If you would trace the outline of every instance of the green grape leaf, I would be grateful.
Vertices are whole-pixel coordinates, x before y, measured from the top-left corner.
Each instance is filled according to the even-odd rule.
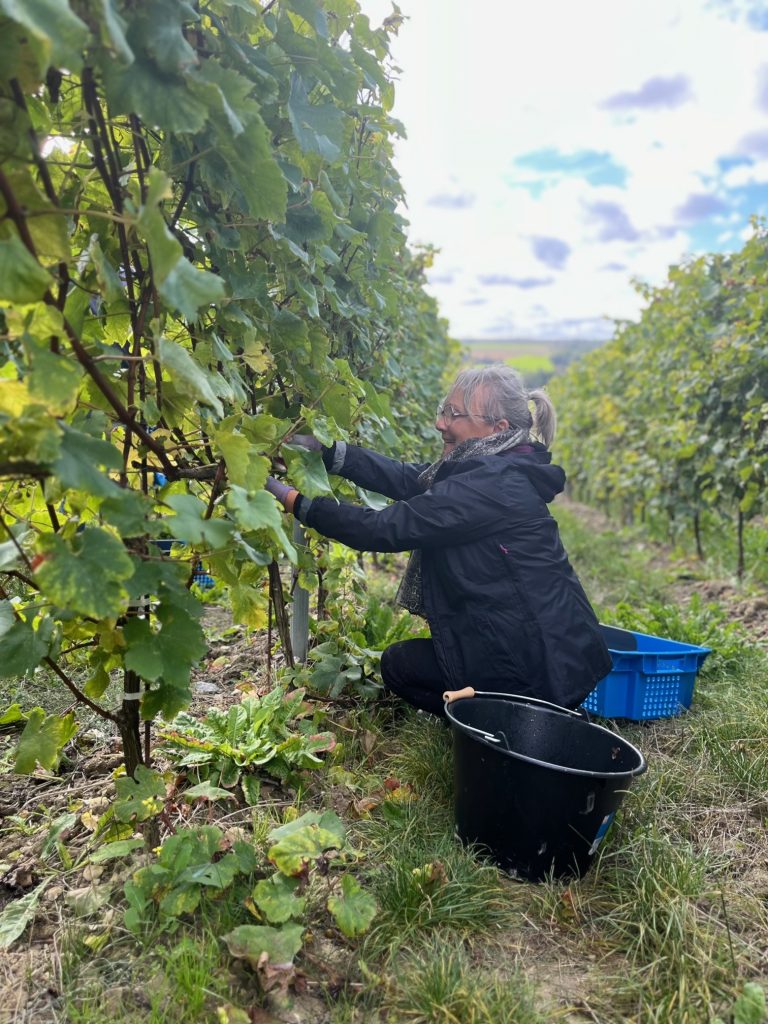
[[[195,266],[185,258],[181,245],[168,228],[157,204],[163,198],[169,194],[171,180],[154,166],[150,171],[147,199],[139,218],[138,225],[148,245],[159,293],[168,304],[188,319],[194,320],[200,307],[215,302],[224,296],[224,283],[220,277]],[[180,379],[204,392],[203,401],[214,406],[221,416],[220,406],[200,368],[186,350],[172,342],[161,338],[158,353],[162,362],[167,360]],[[163,346],[169,350],[164,357]]]
[[[27,219],[27,225],[37,258],[44,263],[49,260],[66,261],[70,256],[70,246],[66,220],[51,202],[38,188],[28,168],[14,168],[5,172],[10,186],[17,203],[24,209]],[[5,215],[7,211],[4,199],[0,195],[0,216]]]
[[[332,102],[313,103],[309,101],[306,87],[300,75],[295,71],[291,77],[291,89],[287,107],[289,119],[298,143],[303,151],[318,153],[328,162],[335,162],[340,155],[343,143],[346,115]]]
[[[247,206],[247,212],[253,217],[280,223],[284,220],[286,212],[287,192],[286,182],[275,159],[269,131],[259,115],[255,111],[248,115],[252,118],[243,132],[234,137],[230,134],[224,135],[222,127],[217,128],[218,149],[221,156],[226,161],[227,173],[231,175],[239,188]]]
[[[226,461],[228,479],[233,483],[241,486],[251,492],[263,489],[269,470],[270,462],[246,436],[229,428],[220,427],[214,435],[214,441]]]
[[[117,56],[122,64],[127,65],[134,61],[134,53],[127,41],[125,34],[126,30],[126,23],[116,10],[114,0],[101,0],[101,12],[103,28],[102,39],[109,47],[113,54]]]
[[[206,644],[201,626],[186,609],[175,604],[167,596],[156,610],[155,616],[160,628],[154,630],[147,618],[131,617],[124,623],[123,632],[127,648],[124,658],[126,667],[134,671],[143,678],[155,682],[161,677],[176,688],[184,688],[188,686],[190,666],[206,652]]]
[[[53,621],[46,618],[35,629],[31,623],[15,620],[0,638],[0,678],[11,678],[24,675],[36,667],[49,652],[53,627]]]
[[[162,337],[158,343],[158,358],[165,369],[169,371],[178,389],[213,409],[219,416],[223,415],[223,409],[220,401],[212,389],[209,376],[185,348]]]
[[[131,598],[135,601],[146,595],[159,595],[186,610],[189,615],[196,616],[202,613],[199,604],[185,586],[189,576],[189,568],[184,561],[147,561],[133,556],[134,574],[127,583]]]
[[[104,61],[102,68],[106,95],[113,113],[137,113],[147,125],[180,134],[197,133],[203,128],[211,113],[208,103],[189,89],[183,79],[173,78],[162,73],[152,62],[139,55],[128,68],[111,60]]]
[[[312,27],[320,38],[328,40],[328,25],[325,11],[320,8],[314,0],[288,0],[287,7],[292,10],[306,20]]]
[[[242,423],[242,431],[255,445],[269,445],[275,442],[278,437],[286,433],[289,425],[284,421],[268,414],[261,414],[244,417]]]
[[[97,700],[102,697],[110,685],[111,679],[109,674],[103,665],[101,664],[96,666],[92,674],[84,685],[83,691],[89,698]]]
[[[272,326],[276,339],[272,347],[273,354],[286,356],[293,361],[304,362],[310,357],[311,353],[307,323],[295,314],[285,309],[281,309],[273,319]]]
[[[216,98],[226,119],[227,124],[232,136],[236,136],[244,132],[244,121],[247,121],[250,111],[248,96],[254,84],[244,76],[214,60],[205,60],[189,80],[193,89],[200,88],[204,94],[207,90]]]
[[[100,497],[110,497],[116,495],[117,485],[98,467],[102,466],[109,470],[119,470],[123,464],[120,454],[114,446],[108,442],[77,430],[65,423],[60,423],[62,431],[59,454],[53,466],[53,470],[63,487],[67,489],[84,491]]]
[[[24,26],[0,15],[0,63],[5,79],[16,78],[24,90],[35,90],[45,75],[45,71],[49,63],[49,47],[46,40],[33,36]],[[18,146],[19,139],[17,135],[13,140],[13,145]]]
[[[289,878],[279,872],[266,879],[259,880],[253,891],[252,898],[258,907],[272,924],[281,924],[293,917],[298,917],[303,913],[306,903],[306,898],[296,896],[295,892],[299,883],[299,879]]]
[[[0,0],[0,10],[13,20],[23,25],[34,36],[43,43],[50,56],[50,62],[57,67],[65,67],[72,71],[77,71],[82,63],[82,50],[87,45],[90,33],[87,25],[72,12],[66,0]]]
[[[36,348],[32,357],[32,371],[29,378],[29,388],[31,396],[46,406],[50,413],[57,416],[65,415],[73,410],[84,373],[78,363],[59,354],[54,354],[47,349]]]
[[[162,776],[140,764],[136,769],[134,777],[123,777],[115,780],[116,799],[113,805],[114,814],[118,821],[127,822],[134,820],[139,822],[147,820],[161,811],[165,801],[166,789]]]
[[[164,662],[162,646],[159,635],[154,633],[148,621],[142,618],[130,617],[122,628],[127,647],[124,657],[124,663],[126,668],[136,673],[143,679],[154,682],[160,678],[163,673]]]
[[[330,447],[336,441],[341,439],[342,431],[334,420],[315,410],[302,406],[301,411],[302,416],[305,420],[310,431],[323,446]]]
[[[124,583],[133,573],[134,566],[122,543],[112,534],[98,527],[89,526],[66,542],[58,533],[43,537],[41,543],[44,558],[34,575],[43,593],[59,607],[98,619],[118,617],[125,608],[129,595]]]
[[[16,237],[0,240],[0,299],[21,304],[33,303],[41,299],[53,283],[52,278],[31,254],[24,244]]]
[[[341,895],[331,895],[327,902],[327,906],[343,934],[351,938],[355,937],[365,932],[369,927],[377,913],[377,905],[375,900],[370,894],[365,892],[352,874],[345,874],[341,880]]]
[[[10,601],[5,599],[0,601],[0,640],[10,630],[16,620],[13,611],[13,606]],[[2,552],[0,550],[0,568],[3,568]],[[17,553],[15,546],[9,543],[8,546],[12,548],[15,553]],[[5,565],[11,566],[15,563],[9,560]]]
[[[119,488],[113,488],[113,494],[101,503],[99,510],[102,517],[105,521],[117,529],[122,537],[127,538],[139,537],[152,532],[156,529],[156,524],[149,519],[152,512],[152,503],[140,492]]]
[[[166,521],[169,529],[176,539],[196,544],[219,548],[225,546],[232,538],[232,525],[221,519],[204,519],[206,508],[205,504],[193,495],[170,495],[164,502],[177,513]]]
[[[196,18],[193,10],[187,3],[180,3],[175,0],[152,0],[151,6],[137,9],[131,23],[131,40],[137,51],[151,56],[159,70],[170,75],[184,71],[198,63],[199,59],[195,51],[187,41],[184,34],[184,23]]]
[[[222,937],[233,957],[245,959],[254,969],[260,968],[264,955],[273,966],[289,966],[302,946],[303,925],[291,924],[280,928],[274,928],[267,926],[241,925]]]
[[[319,318],[320,314],[318,303],[317,291],[311,281],[303,281],[297,277],[294,282],[297,293],[303,301],[308,314],[312,317]]]
[[[225,287],[223,280],[217,275],[195,266],[181,255],[175,265],[165,278],[158,282],[158,290],[161,296],[170,307],[179,311],[182,316],[190,320],[196,320],[199,308],[209,306],[224,297]],[[215,404],[207,401],[206,404]]]
[[[46,714],[42,708],[36,707],[29,712],[28,719],[20,738],[15,757],[15,771],[21,774],[31,774],[38,764],[46,770],[53,771],[58,767],[62,749],[73,737],[79,729],[72,712],[63,716]]]
[[[341,382],[331,386],[324,395],[322,401],[323,410],[344,428],[349,428],[352,423],[352,416],[358,404],[347,386]]]
[[[283,445],[281,451],[286,463],[288,480],[303,494],[310,498],[321,495],[333,495],[323,460],[320,452],[312,451],[300,446],[288,445]]]
[[[297,552],[284,530],[282,516],[278,506],[272,496],[267,491],[261,491],[251,495],[240,487],[231,485],[227,498],[227,505],[239,525],[245,530],[266,530],[293,563],[297,562]]]

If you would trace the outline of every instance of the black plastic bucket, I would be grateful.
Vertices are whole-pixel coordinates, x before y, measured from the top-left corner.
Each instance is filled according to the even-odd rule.
[[[529,881],[540,881],[547,877],[581,877],[586,873],[634,777],[645,771],[647,764],[640,750],[610,730],[590,722],[580,714],[536,699],[510,694],[479,693],[446,704],[445,709],[453,731],[456,832],[462,841],[482,848],[502,869]]]

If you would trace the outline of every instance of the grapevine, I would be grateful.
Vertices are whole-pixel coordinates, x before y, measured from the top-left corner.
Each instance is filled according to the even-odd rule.
[[[389,44],[401,21],[396,13],[375,30],[353,0],[278,0],[260,6],[247,0],[161,0],[148,6],[124,0],[46,0],[26,5],[0,0],[0,162],[0,673],[28,676],[41,666],[121,733],[129,775],[149,757],[148,732],[141,747],[141,722],[172,716],[190,702],[190,669],[206,650],[191,576],[201,558],[227,587],[235,620],[256,628],[266,625],[269,590],[283,601],[276,559],[298,560],[281,512],[263,485],[282,441],[294,430],[311,431],[325,443],[376,430],[378,443],[416,452],[426,439],[423,412],[439,398],[436,366],[444,366],[456,349],[423,286],[431,253],[407,248],[401,184],[392,164],[393,138],[403,130],[392,116],[393,88]],[[289,452],[291,479],[308,495],[331,492],[317,453]]]

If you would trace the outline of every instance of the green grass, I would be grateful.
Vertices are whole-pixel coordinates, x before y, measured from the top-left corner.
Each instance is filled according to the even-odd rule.
[[[109,956],[91,959],[71,946],[62,974],[65,997],[65,1011],[67,1024],[134,1024],[138,1020],[151,1024],[185,1024],[198,1021],[215,1020],[215,1007],[225,1005],[230,999],[231,979],[221,956],[221,944],[214,933],[182,935],[168,945],[160,944],[138,957],[129,943],[122,942],[123,958],[116,956],[120,948],[112,948]]]
[[[692,710],[678,719],[608,725],[642,749],[650,767],[632,786],[591,871],[581,881],[553,880],[537,885],[512,881],[453,839],[451,732],[434,720],[388,703],[332,707],[328,724],[342,741],[327,774],[316,773],[297,797],[301,811],[331,805],[343,815],[360,858],[349,865],[379,906],[369,933],[350,941],[329,927],[323,878],[311,887],[305,947],[296,960],[315,999],[305,1018],[316,1024],[476,1024],[599,1021],[608,1024],[705,1024],[717,1016],[729,1022],[734,1000],[747,980],[767,985],[768,860],[768,658],[734,627],[719,606],[694,601],[680,607],[669,600],[673,571],[639,530],[598,534],[567,509],[556,510],[570,558],[605,620],[714,647],[697,682]],[[208,1024],[228,1004],[245,1009],[266,1003],[252,969],[234,964],[219,937],[234,925],[251,920],[244,905],[247,885],[220,899],[210,899],[173,934],[143,944],[122,933],[118,906],[109,943],[97,954],[83,944],[87,929],[70,933],[64,942],[65,1021],[75,1024],[182,1024]],[[263,851],[275,811],[237,819]]]
[[[464,945],[457,943],[450,934],[438,934],[415,948],[405,948],[398,961],[396,973],[385,986],[384,1009],[392,1015],[390,1019],[417,1024],[498,1024],[505,1022],[517,1024],[544,1024],[545,1019],[536,1008],[533,988],[519,968],[506,971],[481,969]]]

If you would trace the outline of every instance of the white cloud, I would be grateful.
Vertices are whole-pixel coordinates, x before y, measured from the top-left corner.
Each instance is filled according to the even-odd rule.
[[[768,36],[695,0],[591,0],[588,5],[559,0],[546,4],[486,4],[473,7],[430,0],[399,0],[407,20],[393,44],[396,63],[403,69],[394,112],[406,125],[409,140],[396,144],[396,160],[407,192],[411,239],[438,246],[431,288],[457,337],[481,336],[508,329],[519,336],[559,328],[565,336],[579,323],[636,316],[641,303],[630,282],[632,275],[658,283],[692,245],[676,213],[690,197],[736,187],[768,181],[768,160],[720,172],[718,159],[737,152],[741,138],[768,129],[768,117],[755,106]],[[537,179],[536,173],[516,167],[516,158],[541,149],[605,153],[626,170],[626,185],[596,188],[572,174],[562,175],[538,196],[508,182]],[[690,98],[671,108],[608,110],[602,105],[609,96],[638,91],[653,77],[672,79],[684,77]],[[640,237],[601,242],[595,203],[619,206]],[[532,236],[561,238],[571,249],[565,268],[552,272],[535,259]],[[554,278],[552,284],[534,288],[481,286],[479,277]],[[375,24],[389,14],[392,6],[383,0],[361,0]],[[727,219],[737,231],[745,216],[733,212]],[[604,268],[611,263],[626,264],[625,276]],[[736,234],[719,233],[724,244]]]
[[[742,164],[725,173],[723,177],[723,184],[728,188],[734,188],[754,183],[762,184],[768,182],[768,160],[763,160],[752,164]]]

